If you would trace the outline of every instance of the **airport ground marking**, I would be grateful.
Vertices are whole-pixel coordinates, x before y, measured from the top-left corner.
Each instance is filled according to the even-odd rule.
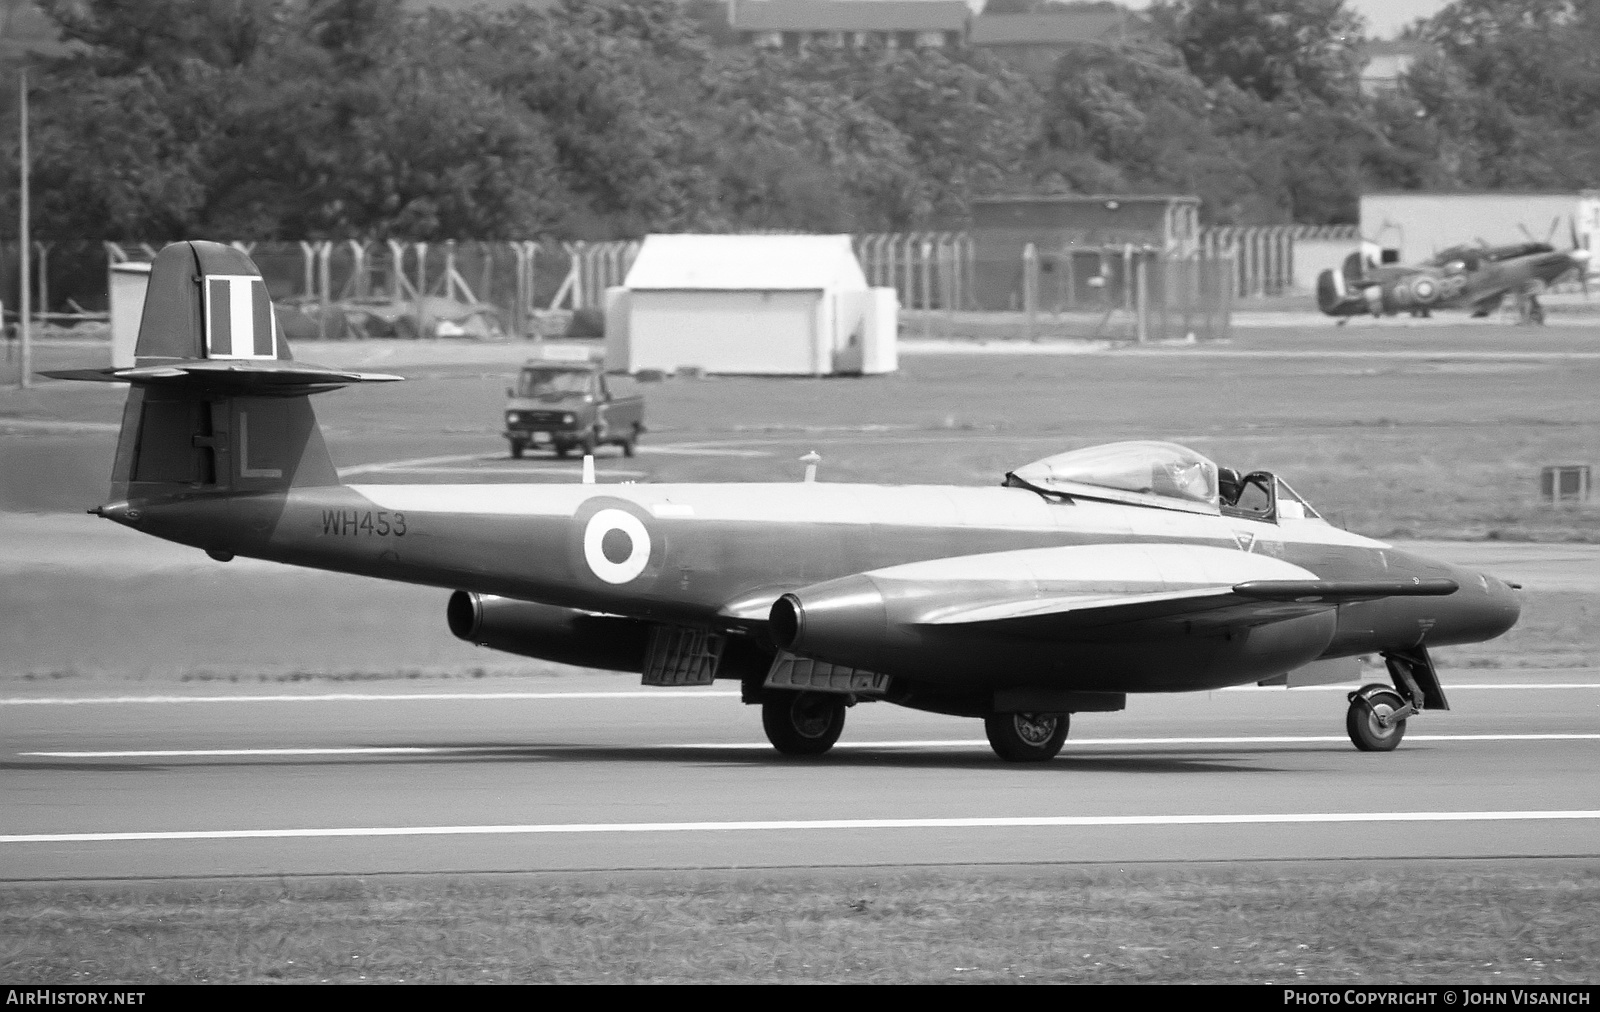
[[[347,827],[182,831],[54,833],[0,835],[0,844],[87,843],[202,840],[519,835],[647,834],[651,833],[919,829],[1074,828],[1153,826],[1375,823],[1578,821],[1600,819],[1600,810],[1531,810],[1521,811],[1288,813],[1228,814],[914,818],[550,824],[390,827]]]
[[[735,691],[673,690],[654,690],[573,692],[506,692],[266,694],[227,696],[184,696],[180,695],[150,696],[0,698],[0,705],[62,705],[152,703],[160,704],[215,703],[451,701],[473,700],[482,701],[589,699],[680,698],[738,698],[740,693]]]
[[[569,745],[549,746],[531,745],[300,747],[226,749],[63,751],[31,751],[15,753],[20,757],[94,759],[268,757],[363,755],[513,755],[530,758],[543,758],[542,753],[554,751],[575,751],[602,746]],[[1345,743],[1349,738],[1341,735],[1311,736],[1145,737],[1072,739],[1066,746],[1069,751],[1075,746],[1094,747]],[[1565,741],[1600,740],[1600,733],[1462,734],[1408,735],[1407,741]],[[841,742],[834,749],[910,749],[990,747],[986,739],[941,739],[937,740],[893,740]],[[765,742],[709,743],[663,743],[627,747],[645,750],[759,750],[771,747]]]

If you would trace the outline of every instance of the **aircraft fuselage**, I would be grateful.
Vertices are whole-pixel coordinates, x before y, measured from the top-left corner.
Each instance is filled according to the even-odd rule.
[[[891,571],[881,585],[894,585],[895,567],[977,556],[1007,562],[1006,553],[1022,553],[1003,579],[1026,594],[1131,592],[1183,588],[1199,578],[1151,554],[1155,574],[1128,572],[1126,557],[1107,562],[1092,546],[1191,546],[1207,567],[1257,567],[1265,577],[1334,580],[1452,579],[1461,589],[1448,596],[1362,600],[1245,629],[1201,623],[1175,631],[1170,619],[1141,637],[1136,623],[1078,635],[1072,648],[1023,636],[978,636],[912,623],[880,637],[877,670],[931,684],[1057,684],[1092,691],[1181,691],[1252,682],[1318,659],[1487,639],[1511,627],[1519,606],[1504,582],[1413,555],[1312,519],[1269,522],[1086,500],[1054,501],[1026,488],[801,484],[595,485],[369,485],[299,488],[275,494],[210,496],[104,508],[103,515],[148,533],[206,550],[217,557],[242,556],[660,622],[760,631],[774,600],[786,592],[851,576]],[[958,596],[964,573],[947,567],[916,583],[913,597],[926,598],[946,585]],[[1048,574],[1026,555],[1031,549],[1085,549]],[[1241,569],[1226,580],[1248,578],[1256,569]]]

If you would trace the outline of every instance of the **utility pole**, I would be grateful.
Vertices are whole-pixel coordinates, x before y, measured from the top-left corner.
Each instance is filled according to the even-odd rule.
[[[20,87],[20,166],[19,279],[19,319],[20,357],[19,387],[26,388],[31,385],[31,335],[30,246],[31,240],[29,224],[30,215],[28,93],[27,70],[25,64],[19,73]]]

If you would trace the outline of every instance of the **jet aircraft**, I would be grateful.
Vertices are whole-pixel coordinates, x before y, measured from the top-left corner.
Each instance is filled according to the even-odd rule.
[[[236,248],[200,241],[169,245],[154,261],[134,367],[61,371],[46,375],[130,384],[108,502],[89,512],[225,561],[241,556],[451,589],[445,619],[456,636],[500,651],[641,675],[646,685],[681,686],[736,679],[779,752],[821,755],[840,737],[848,707],[873,701],[983,720],[995,753],[1013,762],[1047,761],[1060,751],[1073,713],[1123,710],[1128,694],[1185,692],[1256,683],[1291,685],[1356,677],[1359,655],[1382,654],[1393,684],[1371,683],[1350,693],[1345,727],[1358,749],[1384,752],[1398,745],[1410,717],[1448,704],[1429,649],[1499,636],[1520,613],[1515,587],[1499,579],[1430,560],[1333,527],[1274,473],[1232,471],[1179,444],[1136,440],[1062,453],[1016,469],[990,488],[829,483],[369,485],[341,483],[315,420],[310,396],[342,386],[399,379],[295,362],[253,262]]]
[[[1585,281],[1591,252],[1579,245],[1574,227],[1572,249],[1559,252],[1548,243],[1535,241],[1497,246],[1456,246],[1442,251],[1418,266],[1372,266],[1357,252],[1347,257],[1340,271],[1324,270],[1318,277],[1318,306],[1325,314],[1342,318],[1368,314],[1379,316],[1403,313],[1425,316],[1435,309],[1471,309],[1474,317],[1488,316],[1509,296],[1515,300],[1525,320],[1542,324],[1544,317],[1538,298],[1548,287],[1574,271]]]

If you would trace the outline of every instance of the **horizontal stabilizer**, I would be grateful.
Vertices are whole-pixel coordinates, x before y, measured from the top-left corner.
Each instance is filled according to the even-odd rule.
[[[302,393],[308,389],[323,390],[359,383],[400,381],[403,377],[387,374],[352,372],[281,359],[247,360],[186,360],[124,368],[57,370],[41,372],[42,376],[59,379],[127,383],[144,386],[225,388],[229,390],[267,394],[275,392]]]
[[[1364,581],[1266,580],[1241,583],[1232,587],[1233,593],[1248,598],[1265,601],[1337,604],[1343,602],[1407,596],[1446,596],[1454,593],[1460,588],[1455,581],[1447,579],[1414,579],[1406,581]]]

